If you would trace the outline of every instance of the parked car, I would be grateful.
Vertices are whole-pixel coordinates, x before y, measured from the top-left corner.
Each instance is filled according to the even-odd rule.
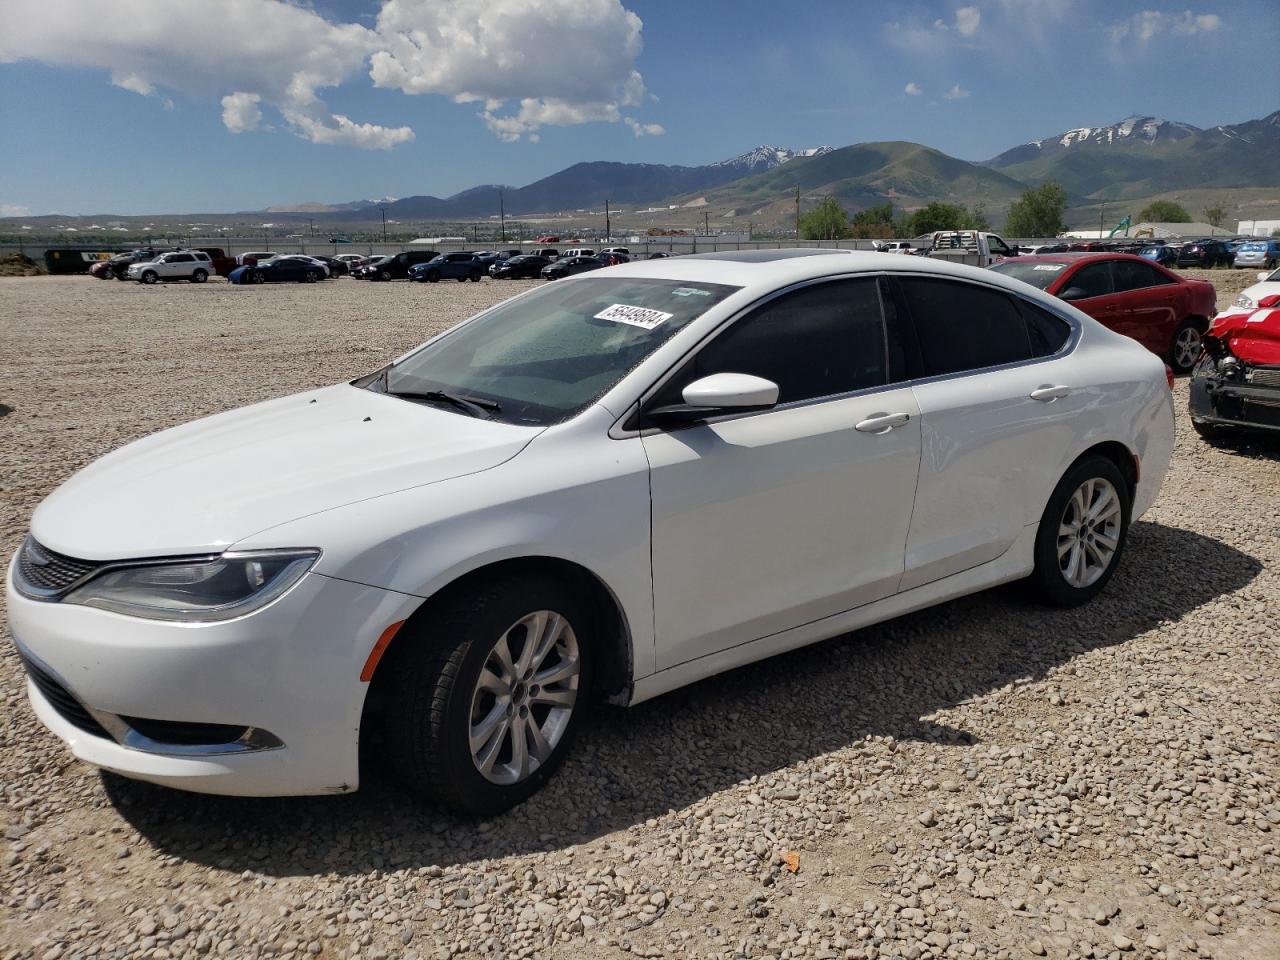
[[[367,377],[219,414],[142,439],[87,467],[40,504],[7,579],[7,612],[36,716],[81,759],[123,775],[200,792],[252,795],[335,794],[359,787],[361,745],[379,751],[411,789],[468,814],[495,814],[531,796],[563,762],[594,698],[633,705],[718,672],[1017,579],[1048,604],[1073,607],[1097,596],[1123,561],[1128,529],[1154,502],[1169,464],[1175,431],[1166,365],[1138,345],[1034,287],[940,262],[788,250],[709,254],[632,264],[542,287],[484,312]]]
[[[349,272],[349,266],[347,262],[338,258],[320,255],[317,255],[312,258],[326,266],[330,278],[336,278],[340,276],[346,276]]]
[[[105,280],[114,278],[114,274],[111,264],[110,259],[105,259],[97,262],[91,265],[88,272],[92,278]]]
[[[213,266],[216,275],[225,277],[238,265],[235,258],[226,254],[224,248],[214,247],[199,247],[194,249],[208,255]]]
[[[937,231],[932,234],[929,256],[935,258],[954,259],[960,262],[972,262],[976,257],[976,266],[988,266],[1001,259],[1019,257],[1019,252],[996,234],[978,231]]]
[[[1280,269],[1273,272],[1262,271],[1257,274],[1257,283],[1242,290],[1234,303],[1235,312],[1242,310],[1251,311],[1258,308],[1263,298],[1280,293]]]
[[[324,259],[303,254],[282,254],[272,258],[272,262],[275,260],[294,260],[320,268],[324,271],[324,278],[331,276],[328,265]]]
[[[1018,250],[1021,255],[1066,252],[1069,246],[1064,242],[1056,242],[1043,244],[1026,246],[1019,246]]]
[[[1193,373],[1190,385],[1189,411],[1194,429],[1205,440],[1215,445],[1228,441],[1242,429],[1261,430],[1280,435],[1280,291],[1260,296],[1255,306],[1236,308],[1219,315],[1204,338],[1204,352]]]
[[[273,282],[303,282],[310,283],[325,279],[327,275],[322,265],[310,263],[301,258],[278,257],[265,261],[236,268],[228,277],[230,282],[238,284],[257,284]]]
[[[595,256],[607,266],[612,266],[629,262],[631,258],[625,254],[608,251],[603,251]]]
[[[1218,266],[1229,266],[1232,261],[1232,256],[1224,244],[1220,240],[1204,239],[1187,243],[1178,248],[1176,266],[1184,267],[1212,268]]]
[[[560,255],[557,249],[550,247],[541,247],[529,251],[529,255],[541,256],[553,261],[558,259]]]
[[[368,260],[368,258],[358,254],[338,254],[334,259],[347,265],[348,272],[360,265]]]
[[[534,243],[547,245],[552,244],[559,244],[561,241],[559,236],[548,234],[539,237],[535,239]]]
[[[439,255],[429,261],[412,267],[409,273],[409,280],[434,283],[441,280],[452,279],[461,282],[469,281],[478,282],[487,271],[487,266],[472,252],[456,252]]]
[[[1023,281],[1067,301],[1118,333],[1130,336],[1167,361],[1177,373],[1189,371],[1201,352],[1201,338],[1216,310],[1216,294],[1212,283],[1182,277],[1145,259],[1128,254],[1065,254],[1023,257],[995,264],[991,270]]]
[[[540,276],[546,280],[554,280],[605,267],[604,261],[590,256],[575,256],[571,257],[567,255],[541,269]]]
[[[439,255],[437,251],[427,250],[414,250],[386,256],[357,270],[353,275],[359,278],[377,281],[387,281],[401,279],[408,279],[410,267],[431,261]]]
[[[1177,248],[1167,245],[1154,245],[1141,248],[1138,255],[1162,266],[1171,268],[1177,266],[1178,252]]]
[[[1280,239],[1250,241],[1242,244],[1237,250],[1232,263],[1235,268],[1264,268],[1268,270],[1274,270],[1280,262]]]
[[[279,255],[268,251],[250,251],[239,254],[235,258],[237,264],[242,266],[247,265],[253,265],[260,262],[272,259]]]
[[[879,245],[879,251],[892,254],[908,254],[913,251],[914,245],[909,241],[885,241]]]
[[[154,284],[161,281],[187,281],[195,283],[205,283],[214,269],[210,256],[202,251],[189,250],[162,254],[154,260],[134,263],[127,268],[126,278],[146,284]]]
[[[564,258],[587,257],[592,257],[596,254],[592,248],[582,247],[574,247],[565,250],[561,255]]]
[[[129,267],[136,263],[152,261],[163,253],[169,252],[174,248],[164,247],[143,247],[111,257],[107,262],[110,273],[118,280],[126,280]]]
[[[615,246],[605,248],[596,255],[616,254],[631,259],[631,251],[626,246]]]
[[[489,269],[489,275],[495,279],[535,279],[539,277],[543,268],[549,265],[552,261],[545,257],[534,255],[521,255],[492,265]]]
[[[664,259],[673,256],[669,252],[657,251],[656,252],[650,253],[646,259]]]

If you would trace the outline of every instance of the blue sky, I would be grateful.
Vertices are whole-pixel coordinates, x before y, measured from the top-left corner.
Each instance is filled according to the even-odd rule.
[[[1180,5],[1054,0],[865,3],[835,0],[783,3],[752,0],[475,0],[281,3],[276,0],[135,0],[106,18],[90,17],[76,0],[0,0],[0,215],[237,211],[277,204],[455,192],[486,181],[523,185],[583,159],[692,164],[724,159],[762,143],[796,147],[893,139],[914,140],[975,161],[1021,142],[1142,112],[1204,126],[1261,117],[1277,108],[1275,53],[1280,34],[1274,5],[1266,0]]]

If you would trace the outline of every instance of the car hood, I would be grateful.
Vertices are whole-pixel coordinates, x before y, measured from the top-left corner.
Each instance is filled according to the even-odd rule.
[[[348,504],[489,469],[517,455],[540,429],[496,423],[363,390],[344,384],[244,407],[158,433],[114,451],[73,476],[38,507],[32,519],[32,536],[54,551],[89,561],[216,552],[275,525]],[[285,546],[326,546],[322,544],[281,544]]]
[[[1255,310],[1220,314],[1214,319],[1208,335],[1226,343],[1232,354],[1246,363],[1265,366],[1280,365],[1280,306]]]

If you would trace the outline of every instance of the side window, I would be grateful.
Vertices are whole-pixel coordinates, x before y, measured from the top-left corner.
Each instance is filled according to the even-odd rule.
[[[1017,298],[1017,305],[1027,325],[1031,343],[1032,355],[1036,357],[1050,356],[1062,348],[1070,337],[1071,327],[1066,321],[1028,300]]]
[[[1139,263],[1134,265],[1135,268],[1143,273],[1146,278],[1143,286],[1155,286],[1176,283],[1177,280],[1158,269],[1148,264]]]
[[[1086,291],[1084,299],[1099,296],[1109,295],[1114,292],[1110,263],[1101,262],[1087,265],[1071,277],[1067,285],[1069,287],[1079,287]]]
[[[875,278],[828,282],[785,294],[735,323],[700,351],[685,382],[718,372],[751,373],[779,384],[779,403],[789,403],[883,385],[887,382],[884,329]]]
[[[189,254],[176,254],[169,257],[169,262],[178,263],[187,263],[194,262],[194,257]]]
[[[901,280],[901,288],[917,332],[926,377],[982,368],[1031,359],[1032,353],[1027,325],[1009,295],[989,288],[948,280],[908,277]]]

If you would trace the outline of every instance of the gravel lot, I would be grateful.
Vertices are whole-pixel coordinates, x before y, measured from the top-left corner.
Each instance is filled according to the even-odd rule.
[[[1225,452],[1201,444],[1185,419],[1186,382],[1177,385],[1180,436],[1171,473],[1156,507],[1133,528],[1126,560],[1105,594],[1083,610],[1051,611],[1027,604],[1011,588],[985,593],[731,673],[630,710],[600,709],[551,787],[511,814],[490,822],[463,821],[417,803],[375,777],[354,797],[256,801],[196,797],[106,776],[78,763],[33,719],[10,644],[0,642],[0,774],[6,843],[0,854],[0,959],[96,957],[659,957],[694,958],[1208,957],[1249,960],[1280,958],[1280,636],[1280,445],[1255,442]],[[132,438],[218,410],[355,376],[527,283],[360,284],[235,288],[223,283],[150,287],[77,278],[0,279],[0,553],[12,554],[38,501],[77,468]],[[1254,274],[1212,271],[1225,306]]]

